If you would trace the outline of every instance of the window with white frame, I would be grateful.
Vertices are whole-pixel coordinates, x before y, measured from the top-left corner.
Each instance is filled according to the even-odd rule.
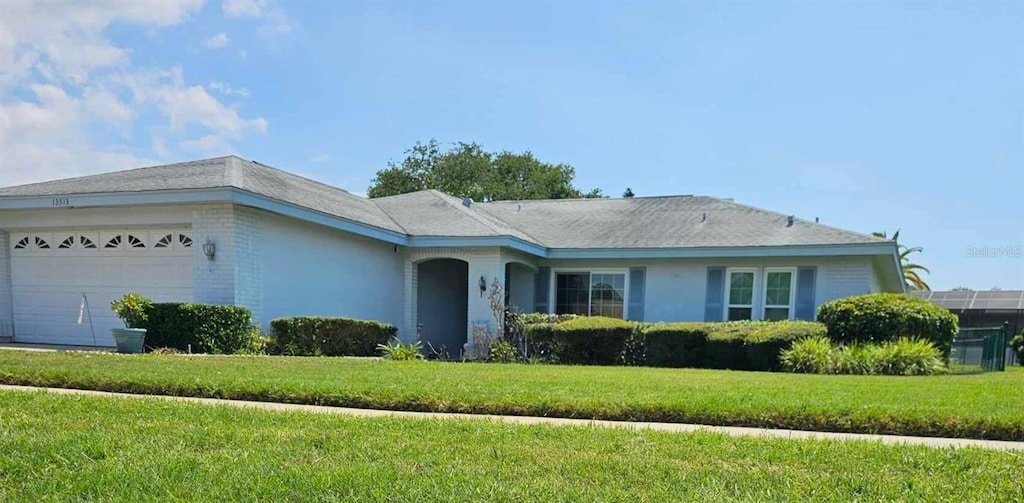
[[[756,274],[756,269],[727,269],[726,314],[727,321],[748,320],[753,319],[754,309],[754,298]]]
[[[626,310],[626,271],[584,271],[580,272],[555,272],[555,313],[613,317],[618,318],[625,318]]]
[[[771,321],[788,320],[792,318],[795,289],[796,271],[792,268],[766,268],[764,284],[764,307],[762,319]]]

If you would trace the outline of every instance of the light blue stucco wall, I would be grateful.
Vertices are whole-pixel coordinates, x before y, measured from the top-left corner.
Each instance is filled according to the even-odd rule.
[[[526,266],[516,263],[511,263],[507,265],[508,269],[508,283],[506,286],[509,292],[509,299],[511,304],[517,307],[522,311],[528,312],[533,310],[534,302],[534,271]]]
[[[262,322],[265,327],[272,318],[297,315],[343,316],[377,320],[401,326],[403,307],[403,262],[393,245],[289,218],[264,212],[261,219],[262,230],[257,250],[262,264]]]
[[[538,265],[552,268],[553,274],[560,269],[627,269],[631,267],[647,267],[646,278],[644,320],[649,322],[668,321],[702,321],[704,317],[707,270],[708,266],[739,267],[789,267],[816,266],[815,306],[832,299],[852,295],[879,291],[879,285],[872,259],[866,256],[840,256],[836,257],[808,257],[749,259],[715,259],[597,260],[541,260]]]

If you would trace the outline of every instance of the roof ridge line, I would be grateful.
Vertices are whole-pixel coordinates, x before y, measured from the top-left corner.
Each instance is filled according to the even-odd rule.
[[[728,204],[757,211],[768,214],[777,215],[783,218],[787,218],[793,216],[794,220],[802,222],[810,225],[814,225],[830,229],[835,231],[876,239],[878,244],[886,242],[895,242],[890,239],[880,238],[871,234],[854,231],[833,226],[819,222],[812,222],[806,219],[797,217],[793,215],[758,207],[743,203],[739,203],[733,200],[719,198],[712,196],[698,196],[716,200]]]
[[[288,176],[304,180],[309,182],[329,189],[336,192],[340,192],[343,198],[346,196],[351,198],[364,199],[372,204],[376,208],[405,235],[409,236],[408,231],[391,215],[371,198],[365,198],[352,194],[346,190],[341,188],[278,168],[264,164],[258,161],[245,159],[238,156],[233,155],[229,157],[234,157],[239,160],[253,164],[261,168],[284,174]]]
[[[500,235],[506,233],[494,226],[492,222],[488,221],[490,219],[496,220],[530,238],[534,244],[541,246],[546,246],[540,240],[503,220],[492,216],[484,217],[473,211],[471,207],[467,207],[463,204],[454,202],[447,199],[456,197],[435,189],[428,189],[433,195],[448,204],[456,208],[496,233]]]

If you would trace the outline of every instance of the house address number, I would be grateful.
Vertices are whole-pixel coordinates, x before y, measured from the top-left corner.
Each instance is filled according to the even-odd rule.
[[[70,206],[70,198],[52,198],[52,206],[57,207],[63,207]]]

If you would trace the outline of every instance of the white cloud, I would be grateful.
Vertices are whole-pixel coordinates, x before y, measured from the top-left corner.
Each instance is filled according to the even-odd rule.
[[[263,25],[258,29],[260,33],[266,36],[287,34],[293,30],[293,25],[289,17],[283,9],[279,7],[271,0],[223,0],[222,9],[226,17],[233,18],[240,18],[263,19]]]
[[[330,160],[330,155],[326,153],[321,153],[316,155],[311,158],[311,162],[318,163],[325,162],[329,160]]]
[[[235,88],[229,84],[217,81],[213,81],[209,83],[208,87],[228,96],[235,95],[245,98],[250,97],[250,91],[243,87],[239,88]]]
[[[205,40],[203,44],[206,48],[215,49],[219,49],[228,46],[230,41],[228,36],[224,33],[219,33]]]
[[[86,81],[93,71],[125,64],[129,61],[129,51],[114,45],[103,36],[106,28],[115,21],[151,27],[163,27],[181,23],[190,15],[200,9],[205,0],[163,0],[156,2],[141,0],[114,0],[33,2],[12,0],[0,2],[0,74],[25,74],[26,67],[44,65],[39,70],[49,73],[54,79],[66,79],[78,82]]]
[[[193,124],[201,126],[213,131],[218,131],[233,139],[239,139],[245,131],[266,132],[267,122],[264,118],[248,119],[241,118],[236,110],[226,106],[213,97],[201,86],[180,87],[176,86],[168,86],[158,90],[160,107],[169,118],[171,129],[179,130]]]
[[[184,23],[203,6],[203,0],[122,0],[40,1],[0,0],[0,186],[156,164],[178,155],[201,152],[232,150],[229,142],[239,141],[251,134],[264,134],[268,128],[266,118],[248,116],[209,93],[213,89],[226,96],[248,96],[248,90],[219,84],[206,87],[187,82],[182,67],[134,67],[132,48],[119,46],[107,38],[106,31],[111,24],[144,30],[152,36],[158,36],[160,28]],[[261,9],[265,2],[255,2]]]
[[[124,103],[113,93],[105,88],[89,87],[84,90],[82,97],[82,104],[85,110],[90,116],[116,124],[125,124],[131,122],[136,116],[135,110],[130,106]]]
[[[222,4],[223,11],[226,16],[235,18],[244,17],[256,18],[262,16],[263,12],[267,5],[267,0],[224,0]]]

